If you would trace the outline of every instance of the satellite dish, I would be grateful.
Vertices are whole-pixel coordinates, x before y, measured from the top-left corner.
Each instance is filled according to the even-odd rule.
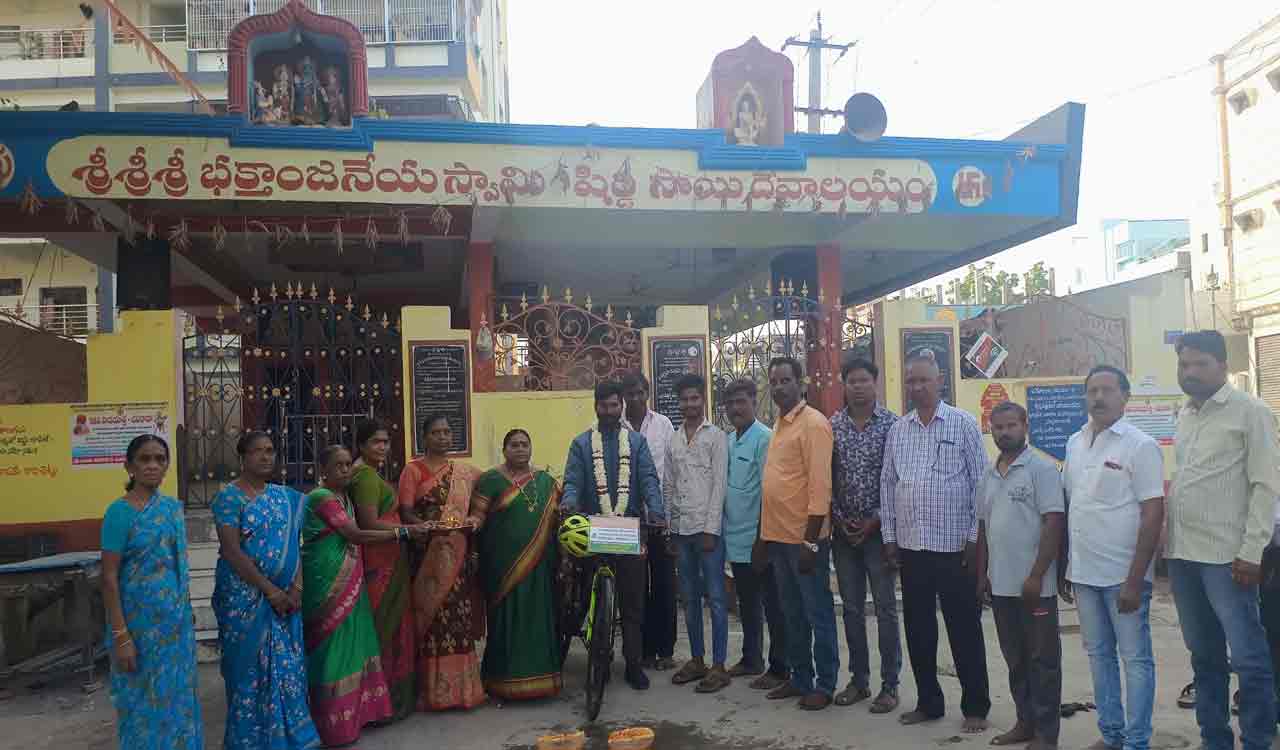
[[[849,98],[845,106],[846,130],[856,139],[861,142],[874,142],[884,134],[887,124],[887,114],[885,108],[879,99],[871,94],[863,92],[855,94]]]

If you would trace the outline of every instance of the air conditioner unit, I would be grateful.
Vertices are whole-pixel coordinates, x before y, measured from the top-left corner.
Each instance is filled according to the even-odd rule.
[[[1263,225],[1264,214],[1261,208],[1253,208],[1240,213],[1233,216],[1233,220],[1237,227],[1243,232],[1248,232],[1258,228]]]

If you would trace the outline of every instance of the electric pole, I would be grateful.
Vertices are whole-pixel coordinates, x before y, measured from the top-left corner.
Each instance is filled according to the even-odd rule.
[[[821,16],[820,11],[817,15],[817,28],[810,31],[809,41],[802,41],[790,36],[784,43],[783,51],[792,46],[807,48],[809,56],[809,83],[808,106],[794,108],[798,112],[804,113],[808,116],[807,127],[808,132],[815,134],[821,133],[821,117],[825,115],[830,116],[843,116],[843,110],[823,109],[821,105],[822,95],[822,51],[827,50],[839,50],[838,60],[857,43],[843,44],[832,44],[823,38]]]

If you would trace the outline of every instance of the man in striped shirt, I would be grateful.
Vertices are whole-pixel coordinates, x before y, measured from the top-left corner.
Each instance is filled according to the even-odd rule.
[[[940,400],[941,374],[935,358],[917,355],[908,360],[905,377],[908,395],[915,409],[894,424],[887,437],[881,480],[881,517],[885,560],[893,569],[900,566],[905,636],[918,695],[916,709],[899,717],[906,726],[943,717],[946,703],[937,676],[937,606],[940,599],[957,673],[962,686],[963,731],[971,734],[985,731],[991,705],[974,556],[978,530],[976,487],[985,473],[987,460],[980,429],[974,417]]]
[[[1227,356],[1224,338],[1216,331],[1198,331],[1183,336],[1177,345],[1179,384],[1191,399],[1180,415],[1176,439],[1177,464],[1168,505],[1168,556],[1171,586],[1195,675],[1196,713],[1205,750],[1226,750],[1235,746],[1230,721],[1229,682],[1232,670],[1240,676],[1240,732],[1244,750],[1270,748],[1276,732],[1276,704],[1272,666],[1258,604],[1261,559],[1272,534],[1280,477],[1275,419],[1267,404],[1226,384]]]

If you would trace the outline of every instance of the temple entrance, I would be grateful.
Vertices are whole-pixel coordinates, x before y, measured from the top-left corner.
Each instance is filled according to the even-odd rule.
[[[318,456],[325,446],[338,443],[351,447],[357,421],[368,416],[383,420],[390,428],[392,443],[383,475],[392,482],[398,477],[404,456],[402,366],[398,322],[348,298],[341,301],[331,289],[323,298],[314,286],[307,290],[289,283],[283,295],[273,286],[264,298],[255,289],[248,304],[237,304],[228,316],[222,310],[206,331],[189,330],[183,341],[184,426],[180,494],[193,508],[208,505],[222,485],[237,478],[240,464],[234,446],[244,430],[261,429],[273,436],[279,456],[279,481],[302,490],[319,482]]]

